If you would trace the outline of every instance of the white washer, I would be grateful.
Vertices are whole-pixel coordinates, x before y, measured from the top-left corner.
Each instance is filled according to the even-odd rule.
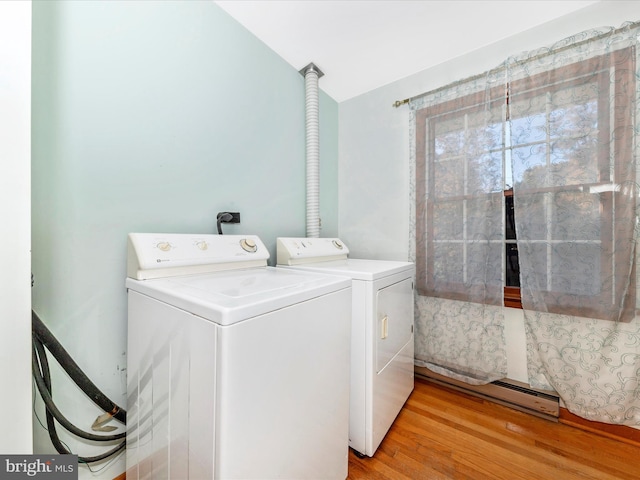
[[[265,266],[269,253],[258,237],[230,235],[129,234],[128,243],[128,370],[127,479],[346,479],[348,466],[348,439],[351,288],[350,279]]]
[[[348,248],[337,238],[277,238],[277,265],[292,270],[334,274],[351,278],[353,299],[352,310],[351,382],[350,401],[349,443],[352,448],[363,455],[373,456],[414,387],[414,333],[413,289],[415,273],[414,263],[377,260],[348,259]]]

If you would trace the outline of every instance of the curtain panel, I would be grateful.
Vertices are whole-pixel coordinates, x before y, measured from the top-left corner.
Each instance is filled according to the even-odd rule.
[[[416,364],[427,367],[439,373],[474,384],[483,384],[505,377],[507,369],[502,306],[502,257],[504,230],[503,215],[503,144],[506,90],[503,79],[504,73],[488,72],[475,78],[438,91],[412,102],[411,133],[414,145],[412,152],[412,206],[415,210],[413,215],[411,255],[417,266],[417,282]]]
[[[502,86],[490,88],[490,78],[484,78],[485,90],[465,94],[464,90],[478,87],[478,82],[457,87],[455,99],[418,109],[415,116],[416,128],[421,132],[416,141],[416,195],[422,201],[418,204],[417,241],[416,260],[427,267],[417,279],[418,292],[423,295],[498,305],[502,305],[502,279],[501,256],[503,233],[503,163],[502,152],[506,89]]]
[[[509,90],[509,125],[514,186],[513,191],[521,277],[521,298],[525,309],[616,321],[629,321],[634,316],[635,304],[635,207],[637,195],[634,154],[635,80],[635,49],[619,36],[581,44],[569,50],[563,43],[559,52],[532,53],[530,57],[510,59],[507,63],[507,79]]]
[[[584,32],[547,47],[511,57],[492,71],[412,99],[410,133],[412,145],[411,255],[417,266],[416,364],[476,385],[506,376],[503,307],[503,288],[519,291],[524,312],[529,380],[532,387],[557,391],[570,411],[590,420],[640,426],[640,322],[637,316],[638,142],[639,95],[638,22],[624,26]],[[509,269],[514,260],[519,270]]]
[[[639,99],[638,24],[629,24],[617,29],[612,28],[585,32],[546,48],[512,57],[506,62],[514,187],[513,192],[521,277],[521,296],[525,319],[529,380],[533,388],[556,389],[569,411],[587,419],[614,424],[640,425],[640,323],[636,315],[636,276],[638,212],[638,111]]]

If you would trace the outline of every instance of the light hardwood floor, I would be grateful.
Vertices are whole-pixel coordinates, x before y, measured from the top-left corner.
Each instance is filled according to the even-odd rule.
[[[588,479],[599,480],[640,480],[640,446],[622,442],[584,431],[571,426],[546,420],[428,382],[417,378],[414,391],[380,446],[373,458],[358,458],[351,450],[349,456],[349,480],[550,480]]]

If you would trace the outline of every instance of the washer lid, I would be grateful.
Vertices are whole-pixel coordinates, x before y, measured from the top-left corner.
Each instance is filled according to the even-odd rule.
[[[324,295],[351,287],[351,280],[345,277],[282,269],[273,267],[260,267],[241,270],[143,280],[127,278],[126,285],[128,289],[141,293],[199,316],[221,325],[229,325]]]
[[[358,280],[373,281],[391,275],[404,272],[414,276],[415,266],[412,262],[406,262],[378,260],[355,259],[349,258],[344,260],[310,263],[288,267],[292,270],[301,270],[313,272],[342,275]]]

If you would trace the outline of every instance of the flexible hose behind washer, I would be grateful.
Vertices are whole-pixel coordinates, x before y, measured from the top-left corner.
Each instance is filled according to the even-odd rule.
[[[66,429],[77,436],[88,440],[108,442],[123,439],[127,436],[125,432],[113,435],[98,435],[81,430],[66,419],[53,402],[49,367],[45,349],[45,345],[77,385],[99,406],[106,412],[122,422],[126,423],[126,411],[113,402],[93,384],[42,322],[36,313],[32,311],[32,324],[33,342],[32,361],[33,375],[46,407],[47,429],[53,445],[58,453],[65,454],[71,453],[60,440],[57,433],[54,418]],[[88,457],[79,456],[78,461],[82,463],[88,463],[100,461],[111,456],[125,448],[127,440],[124,440],[110,450],[96,456]]]
[[[126,411],[110,400],[84,373],[64,348],[47,328],[34,311],[32,311],[32,330],[34,334],[52,354],[57,361],[69,375],[79,388],[85,393],[101,408],[106,412],[112,413],[113,417],[126,424]]]
[[[51,395],[51,387],[50,372],[45,350],[43,344],[36,338],[34,337],[32,359],[34,376],[38,387],[46,406],[46,416],[48,433],[53,445],[58,453],[63,454],[69,454],[71,453],[62,442],[58,435],[54,418],[60,422],[63,427],[82,438],[104,441],[111,441],[125,437],[127,433],[109,436],[99,436],[82,431],[70,423],[59,411],[53,402]],[[99,461],[108,458],[126,447],[126,440],[124,440],[110,450],[99,455],[88,457],[82,456],[78,456],[79,463],[90,463]]]

